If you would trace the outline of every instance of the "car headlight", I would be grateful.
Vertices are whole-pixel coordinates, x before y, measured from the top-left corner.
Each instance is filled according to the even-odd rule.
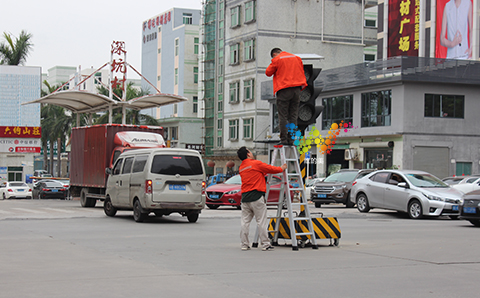
[[[445,201],[444,198],[436,196],[423,193],[423,194],[427,199],[437,201]]]
[[[233,191],[229,191],[224,194],[234,194],[239,192],[242,190],[231,190]]]

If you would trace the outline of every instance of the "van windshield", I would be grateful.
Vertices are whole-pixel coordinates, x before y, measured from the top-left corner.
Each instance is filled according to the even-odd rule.
[[[151,173],[157,174],[170,175],[203,175],[203,169],[201,161],[197,156],[183,155],[171,154],[173,155],[156,155],[153,160],[151,168]]]

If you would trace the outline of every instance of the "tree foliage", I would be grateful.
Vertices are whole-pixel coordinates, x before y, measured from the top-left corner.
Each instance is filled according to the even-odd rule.
[[[6,32],[2,33],[6,42],[2,42],[0,45],[0,64],[13,65],[24,65],[29,54],[33,47],[33,43],[30,42],[32,35],[24,30],[22,30],[18,38],[16,38],[10,34]]]

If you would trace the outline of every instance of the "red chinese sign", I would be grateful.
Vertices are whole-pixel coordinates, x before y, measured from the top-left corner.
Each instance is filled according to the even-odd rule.
[[[0,138],[41,138],[41,127],[16,126],[0,126]]]
[[[388,57],[401,56],[418,56],[419,42],[420,5],[420,0],[389,0],[388,43]]]
[[[41,152],[41,148],[39,147],[16,147],[15,150],[15,152],[20,153],[39,153]]]
[[[143,30],[144,32],[147,28],[150,29],[157,27],[160,25],[164,25],[171,21],[171,11],[170,11],[158,16],[157,17],[144,22],[143,26]]]
[[[111,53],[112,57],[111,62],[111,72],[116,74],[120,72],[120,79],[116,75],[112,80],[111,84],[113,89],[120,88],[123,90],[123,94],[125,95],[125,87],[127,67],[126,62],[126,57],[125,42],[118,41],[114,41],[111,46]],[[123,73],[123,78],[122,76]]]

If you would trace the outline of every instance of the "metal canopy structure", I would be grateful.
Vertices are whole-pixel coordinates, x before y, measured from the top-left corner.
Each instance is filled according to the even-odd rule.
[[[71,90],[66,91],[59,91],[29,102],[23,103],[23,105],[28,104],[40,103],[41,104],[51,104],[59,106],[69,110],[75,113],[93,113],[108,110],[111,108],[126,108],[135,110],[139,110],[156,107],[169,104],[187,101],[188,99],[182,96],[170,94],[159,93],[151,95],[148,95],[127,101],[117,101],[103,95],[92,93],[87,91]]]

